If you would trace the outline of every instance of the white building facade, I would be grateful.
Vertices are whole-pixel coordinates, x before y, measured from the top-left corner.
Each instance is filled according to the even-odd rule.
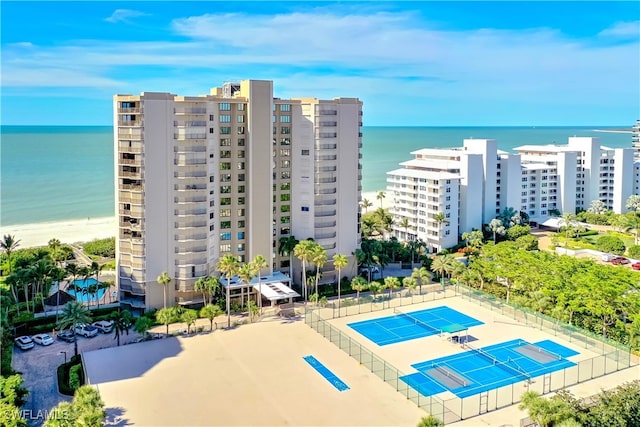
[[[390,212],[395,216],[394,234],[401,240],[422,239],[433,252],[456,245],[462,233],[481,229],[507,207],[524,213],[534,222],[542,222],[557,211],[574,213],[578,210],[586,210],[594,199],[602,201],[607,209],[620,213],[626,212],[625,202],[633,194],[639,194],[640,184],[639,165],[634,164],[633,149],[614,149],[601,146],[598,138],[586,137],[569,137],[567,145],[528,145],[515,148],[515,154],[497,150],[497,141],[488,139],[466,139],[461,148],[439,149],[423,149],[412,152],[414,159],[401,163],[402,168],[387,173],[387,190],[395,200]],[[400,225],[406,217],[410,226],[406,229]]]
[[[293,235],[299,239],[314,238],[327,250],[329,259],[335,252],[351,256],[359,245],[360,155],[362,115],[362,102],[354,98],[323,100],[312,98],[282,100],[273,97],[273,81],[246,80],[211,89],[210,94],[190,97],[164,93],[114,96],[114,123],[116,195],[116,211],[119,217],[119,229],[116,239],[117,280],[123,304],[141,310],[163,307],[163,288],[155,280],[165,270],[173,280],[167,287],[168,305],[189,305],[202,303],[202,296],[192,288],[198,278],[214,274],[218,258],[231,253],[242,262],[249,262],[258,254],[267,259],[270,271],[289,271],[289,257],[278,255],[278,239]],[[334,266],[328,264],[325,268],[329,277]]]

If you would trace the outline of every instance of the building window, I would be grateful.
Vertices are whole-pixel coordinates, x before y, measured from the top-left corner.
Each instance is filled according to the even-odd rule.
[[[220,179],[221,182],[231,182],[231,174],[221,174]]]
[[[280,123],[290,123],[291,121],[291,116],[287,115],[281,115],[280,118]]]
[[[229,244],[221,244],[220,247],[220,252],[222,253],[226,252],[230,252],[231,250],[231,245]]]
[[[222,206],[226,206],[231,205],[231,198],[224,197],[226,198],[220,198],[220,203]]]
[[[245,163],[243,162],[238,162],[237,165],[237,169],[240,170],[244,170],[245,168]]]
[[[231,127],[225,126],[221,127],[220,128],[220,133],[226,135],[231,134]]]
[[[301,155],[306,156],[310,155],[309,154],[309,150],[308,149],[305,149],[301,150]]]
[[[236,117],[238,123],[244,123],[245,119],[244,121],[244,115],[238,115],[237,118]]]
[[[226,229],[231,228],[231,221],[221,221],[220,226],[221,229]]]
[[[309,207],[307,206],[302,206],[301,209],[301,211],[305,212],[309,212]]]
[[[220,217],[230,217],[231,215],[231,209],[221,209],[220,212]]]
[[[290,212],[290,205],[281,205],[280,207],[280,211],[283,212]]]
[[[231,146],[231,139],[229,138],[221,138],[220,141],[220,146]]]
[[[291,111],[291,104],[280,104],[280,111],[283,112],[287,112]]]
[[[220,169],[223,170],[230,170],[231,168],[231,163],[227,162],[222,162],[220,165]]]
[[[230,111],[231,109],[231,104],[229,103],[220,103],[219,106],[219,110],[222,111]]]
[[[237,143],[238,146],[245,146],[245,139],[243,138],[238,138]]]
[[[285,157],[290,157],[290,154],[291,150],[289,149],[280,149],[280,156]]]
[[[290,217],[286,216],[284,216],[280,218],[281,225],[282,224],[289,224],[290,222]]]
[[[212,114],[210,115],[209,116],[209,121],[214,121],[214,115]]]
[[[221,150],[220,153],[220,158],[231,158],[231,151],[229,150]]]
[[[237,134],[241,135],[245,133],[245,128],[244,126],[240,126],[238,127],[237,128]]]
[[[283,235],[290,234],[290,227],[281,227],[280,230],[280,234],[285,234]]]
[[[219,122],[222,123],[230,123],[231,121],[231,115],[227,114],[223,114],[219,116]]]
[[[239,185],[241,186],[238,186],[237,192],[240,193],[245,193],[245,186],[243,185]]]
[[[245,209],[243,208],[237,210],[237,215],[238,217],[242,217],[245,216]]]
[[[244,228],[245,226],[245,220],[239,220],[238,223],[238,228]]]
[[[245,238],[245,233],[244,231],[240,231],[238,232],[237,233],[237,240],[244,240]]]
[[[245,197],[238,197],[237,202],[238,205],[244,205],[245,203]],[[243,192],[244,190],[244,186],[242,186],[243,188]]]
[[[245,104],[239,103],[240,104],[236,104],[236,107],[237,111],[244,111],[245,109]]]
[[[290,168],[290,161],[288,160],[282,160],[281,163],[281,168]]]
[[[220,188],[220,192],[224,194],[232,193],[231,192],[231,186],[221,186]]]
[[[238,150],[237,155],[238,158],[245,158],[245,150]]]
[[[281,172],[281,179],[290,179],[290,172],[288,171],[285,171]]]
[[[238,174],[237,178],[239,182],[244,182],[245,180],[245,174]]]
[[[226,232],[224,233],[220,233],[220,240],[224,241],[231,240],[231,234],[230,232]]]
[[[288,134],[292,133],[290,131],[290,127],[283,127],[285,126],[281,127],[281,134]]]
[[[214,128],[209,128],[209,133],[212,134],[214,133]]]
[[[239,252],[243,252],[245,249],[245,244],[241,243],[240,242],[237,246],[237,251]]]

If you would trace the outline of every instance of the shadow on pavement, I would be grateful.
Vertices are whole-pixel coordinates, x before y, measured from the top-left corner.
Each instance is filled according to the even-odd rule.
[[[182,347],[178,339],[174,337],[169,337],[163,339],[148,341],[135,344],[92,351],[83,353],[83,361],[87,375],[87,381],[91,384],[97,384],[137,377],[142,375],[161,361],[167,358],[176,356],[182,351]],[[126,364],[118,363],[123,360],[127,360]]]

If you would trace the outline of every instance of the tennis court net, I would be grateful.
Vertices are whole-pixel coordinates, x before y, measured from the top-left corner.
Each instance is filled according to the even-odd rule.
[[[421,326],[439,335],[441,334],[441,330],[438,329],[426,323],[411,315],[401,311],[397,308],[394,308],[394,313],[397,314],[401,315],[411,320],[417,325]]]
[[[509,358],[507,361],[501,361],[496,358],[487,352],[479,348],[476,348],[465,342],[464,346],[479,355],[490,361],[495,365],[515,373],[519,376],[522,375],[529,380],[531,379],[530,375],[513,360]]]
[[[429,372],[431,376],[440,377],[438,379],[445,383],[450,382],[446,385],[451,388],[458,388],[456,387],[451,387],[456,384],[457,384],[463,387],[467,387],[467,381],[463,378],[446,367],[439,363],[433,363],[431,371]],[[442,381],[444,379],[449,381]]]

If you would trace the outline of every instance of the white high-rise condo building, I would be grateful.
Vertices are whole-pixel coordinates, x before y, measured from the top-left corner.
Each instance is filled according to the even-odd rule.
[[[574,213],[578,210],[586,210],[594,199],[602,201],[606,208],[618,213],[626,212],[625,203],[630,194],[638,194],[640,165],[634,164],[633,149],[614,149],[601,146],[598,138],[586,137],[569,137],[567,145],[528,145],[515,148],[514,154],[498,150],[496,141],[484,139],[465,139],[462,147],[445,149],[423,149],[412,152],[414,159],[401,163],[403,167],[387,173],[387,189],[393,197],[391,212],[396,218],[394,229],[396,237],[405,240],[421,239],[434,251],[456,245],[461,234],[475,229],[479,230],[506,208],[525,213],[532,222],[543,222],[557,211]],[[400,225],[406,217],[409,227],[405,228]]]
[[[278,249],[280,238],[294,236],[298,239],[313,238],[327,250],[328,258],[339,252],[351,258],[360,243],[360,163],[362,102],[355,98],[320,100],[315,98],[285,99],[274,98],[272,81],[248,80],[211,89],[210,95],[180,96],[168,93],[144,92],[140,95],[114,95],[116,206],[120,226],[116,240],[117,278],[123,304],[142,310],[163,307],[164,290],[156,278],[165,270],[172,279],[166,289],[168,305],[202,304],[204,298],[193,289],[197,278],[216,274],[215,269],[220,257],[230,253],[247,263],[261,254],[270,266],[261,274],[277,278],[272,286],[265,287],[262,297],[274,301],[287,294],[287,277],[279,272],[289,272],[289,256],[280,256]],[[232,300],[248,293],[250,298],[259,298],[257,287],[239,286],[232,289]],[[335,278],[332,263],[327,263],[324,276],[327,281]]]

